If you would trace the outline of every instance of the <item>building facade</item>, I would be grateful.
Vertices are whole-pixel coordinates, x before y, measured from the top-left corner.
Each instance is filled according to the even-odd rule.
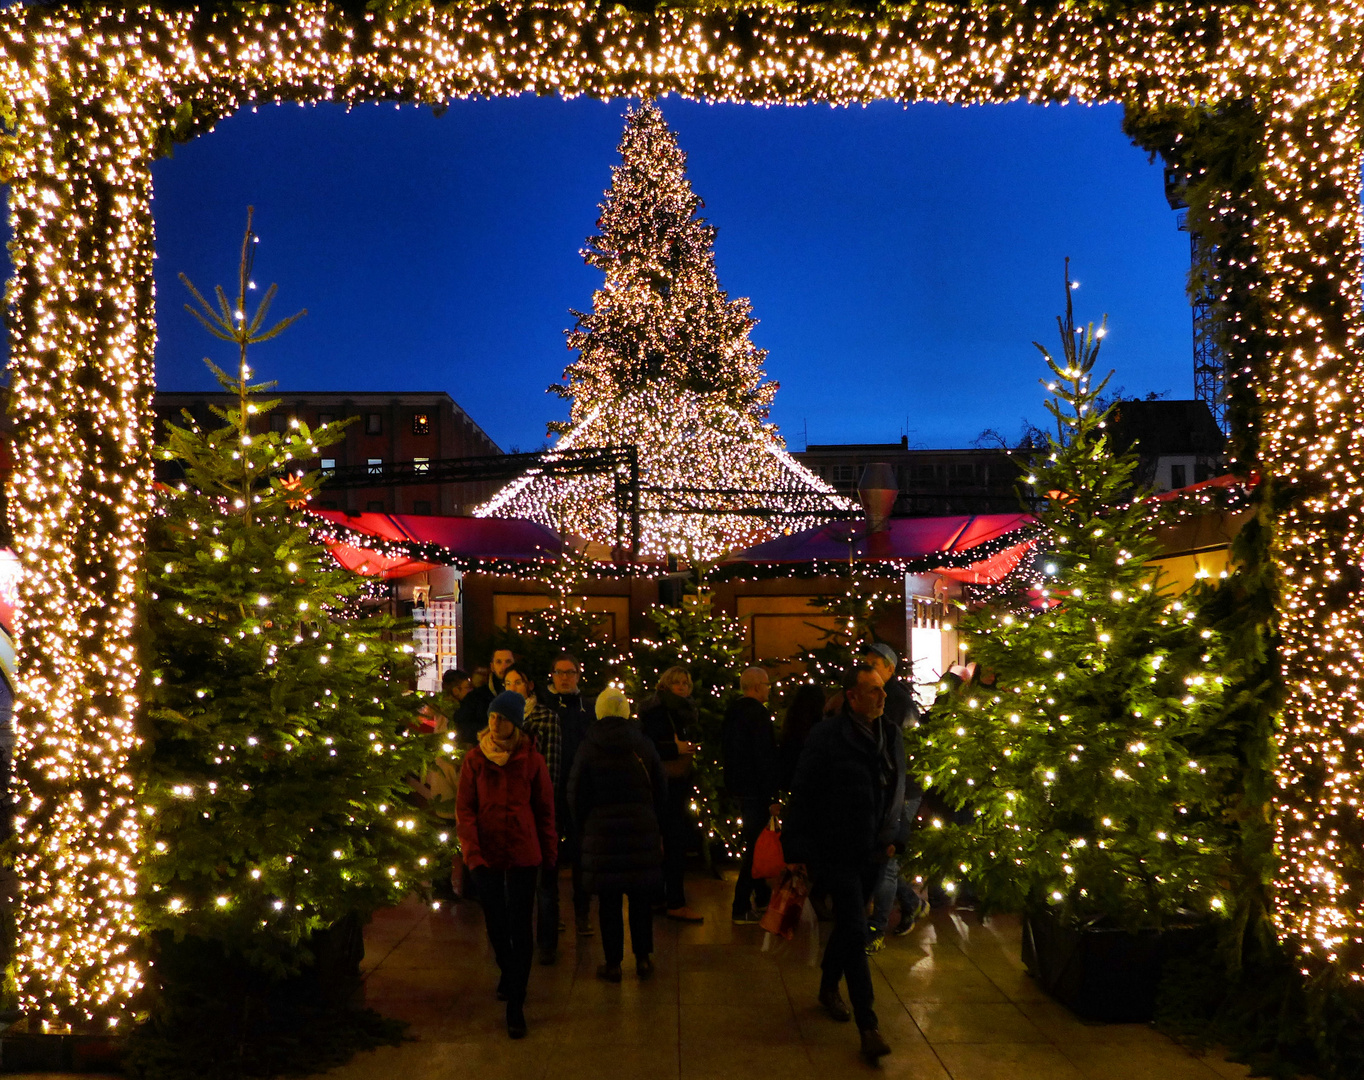
[[[294,417],[312,427],[354,417],[342,441],[323,449],[313,465],[325,471],[349,466],[378,468],[386,464],[499,455],[503,451],[446,392],[297,392],[279,391],[271,394],[282,402],[270,415],[255,419],[254,429],[284,431]],[[471,482],[321,489],[316,503],[323,509],[426,515],[464,515],[499,489],[501,482]],[[223,425],[209,406],[224,408],[235,403],[235,396],[220,392],[191,393],[158,391],[153,402],[159,428],[166,419],[181,420],[186,409],[203,428]]]
[[[855,499],[857,484],[866,465],[881,462],[893,466],[900,492],[892,512],[896,516],[935,516],[1017,512],[1020,507],[1018,488],[1023,472],[1022,460],[1002,449],[984,448],[937,450],[910,448],[906,437],[898,443],[856,444],[812,444],[794,456],[844,495]]]
[[[1135,452],[1139,459],[1136,481],[1159,492],[1174,490],[1210,479],[1224,473],[1226,440],[1207,402],[1199,399],[1177,400],[1132,400],[1118,402],[1109,423],[1111,445],[1117,453]]]

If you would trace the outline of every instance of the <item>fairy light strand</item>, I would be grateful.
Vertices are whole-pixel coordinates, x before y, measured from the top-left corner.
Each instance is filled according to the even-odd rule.
[[[150,163],[171,139],[202,133],[243,105],[276,101],[441,104],[452,99],[520,93],[620,97],[675,92],[698,100],[779,103],[1124,101],[1138,108],[1253,99],[1268,120],[1263,203],[1253,217],[1271,334],[1279,344],[1260,378],[1272,412],[1260,464],[1293,486],[1276,529],[1287,696],[1281,733],[1279,931],[1302,948],[1305,968],[1331,963],[1358,979],[1364,971],[1361,949],[1360,790],[1364,765],[1358,685],[1364,594],[1359,588],[1364,462],[1359,353],[1359,129],[1349,101],[1361,63],[1359,3],[1036,5],[1017,3],[920,3],[892,12],[744,5],[634,11],[582,3],[411,7],[389,14],[310,3],[217,9],[10,6],[0,17],[0,91],[13,111],[13,133],[4,146],[13,226],[10,337],[16,460],[10,507],[20,563],[18,744],[20,917],[17,964],[21,1005],[42,1023],[106,1029],[123,1019],[144,976],[133,957],[132,898],[141,851],[132,761],[141,674],[133,643],[142,538],[149,500],[154,321]]]

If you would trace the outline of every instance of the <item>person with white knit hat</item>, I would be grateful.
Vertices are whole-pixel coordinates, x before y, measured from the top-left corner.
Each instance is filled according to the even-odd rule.
[[[580,853],[585,889],[599,896],[599,921],[605,961],[597,970],[598,978],[619,983],[624,952],[623,902],[628,898],[631,943],[639,978],[647,978],[653,973],[652,902],[662,883],[662,835],[660,826],[666,807],[667,779],[653,741],[645,736],[631,717],[630,703],[621,690],[610,686],[596,698],[596,721],[591,724],[575,758],[568,785],[568,803],[581,837]]]

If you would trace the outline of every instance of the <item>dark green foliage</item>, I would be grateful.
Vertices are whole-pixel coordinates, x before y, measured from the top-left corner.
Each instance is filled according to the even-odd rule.
[[[550,589],[551,603],[543,609],[520,614],[515,626],[495,628],[492,649],[510,649],[519,661],[523,661],[538,686],[548,686],[554,656],[565,651],[576,657],[580,665],[582,690],[589,692],[600,691],[626,661],[610,636],[606,614],[587,610],[587,599],[583,584],[588,560],[571,552],[567,552],[548,570],[544,578]]]
[[[844,575],[845,588],[839,592],[810,599],[811,614],[833,616],[837,627],[831,630],[816,625],[822,636],[821,643],[813,648],[802,649],[793,659],[803,666],[808,679],[829,688],[839,688],[847,672],[851,670],[862,648],[877,641],[875,628],[882,618],[904,607],[902,580],[878,577],[861,566],[851,565]]]
[[[1068,916],[1130,928],[1155,927],[1188,909],[1207,914],[1224,910],[1234,837],[1228,825],[1228,787],[1237,768],[1236,740],[1221,711],[1227,667],[1223,646],[1190,605],[1167,594],[1150,560],[1157,552],[1150,499],[1132,487],[1135,458],[1112,456],[1105,435],[1106,413],[1095,408],[1104,386],[1093,374],[1103,328],[1076,330],[1067,286],[1066,318],[1058,320],[1064,353],[1059,363],[1039,345],[1052,374],[1047,405],[1057,424],[1047,453],[1039,455],[1030,482],[1047,500],[1038,512],[1051,548],[1046,610],[1006,601],[964,614],[959,623],[974,660],[997,678],[993,685],[966,685],[940,699],[911,741],[925,786],[971,813],[937,821],[917,834],[916,868],[970,880],[987,906],[1015,910],[1057,902]]]
[[[710,594],[702,592],[685,597],[681,608],[654,607],[648,615],[657,630],[652,637],[635,641],[631,665],[625,673],[626,690],[637,708],[655,690],[662,672],[677,664],[688,669],[693,681],[693,697],[697,705],[700,749],[694,758],[692,780],[698,792],[698,818],[706,841],[719,841],[728,854],[739,855],[740,842],[735,807],[722,797],[721,727],[725,710],[738,693],[738,677],[742,670],[744,645],[742,628],[735,619],[712,613]],[[710,857],[710,844],[703,844],[703,852]]]
[[[262,330],[264,310],[248,318],[245,309],[251,237],[249,225],[236,307],[218,289],[221,311],[196,312],[216,334],[241,345],[238,377],[212,369],[238,403],[218,413],[225,425],[213,431],[170,425],[160,456],[182,468],[184,479],[160,494],[148,536],[144,699],[148,741],[141,800],[148,809],[141,914],[158,976],[145,1052],[172,1060],[196,1047],[216,1045],[215,1063],[274,1061],[276,1032],[251,1010],[266,1009],[272,1024],[288,1020],[268,1003],[278,986],[315,972],[317,938],[398,900],[426,871],[434,843],[425,820],[410,808],[407,776],[425,774],[429,739],[410,733],[419,698],[406,692],[413,677],[412,649],[387,615],[368,612],[360,602],[363,580],[338,566],[324,547],[312,540],[302,505],[320,480],[301,466],[341,436],[341,425],[252,434],[248,421],[275,408],[250,382],[245,347],[279,330]]]

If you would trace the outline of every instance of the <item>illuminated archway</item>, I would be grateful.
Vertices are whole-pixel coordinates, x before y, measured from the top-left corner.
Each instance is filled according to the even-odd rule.
[[[1246,333],[1267,344],[1251,370],[1265,410],[1259,464],[1277,483],[1274,553],[1282,580],[1280,617],[1287,696],[1281,724],[1279,924],[1313,966],[1333,964],[1352,979],[1364,978],[1361,850],[1364,846],[1361,551],[1364,546],[1364,376],[1360,369],[1360,10],[1352,3],[943,2],[880,6],[868,13],[789,4],[681,5],[640,12],[581,3],[432,5],[403,1],[390,14],[366,12],[361,3],[122,8],[9,7],[0,17],[0,90],[12,120],[4,146],[14,238],[9,304],[17,467],[10,504],[22,564],[20,745],[20,975],[23,1006],[52,1025],[116,1026],[142,978],[131,951],[140,814],[132,771],[141,676],[134,641],[142,537],[148,508],[155,325],[150,163],[172,139],[191,137],[246,103],[288,100],[440,104],[452,98],[525,92],[606,97],[664,93],[752,103],[1043,100],[1120,101],[1139,109],[1250,101],[1262,124],[1254,194],[1231,194],[1252,231],[1255,270],[1265,287]]]

